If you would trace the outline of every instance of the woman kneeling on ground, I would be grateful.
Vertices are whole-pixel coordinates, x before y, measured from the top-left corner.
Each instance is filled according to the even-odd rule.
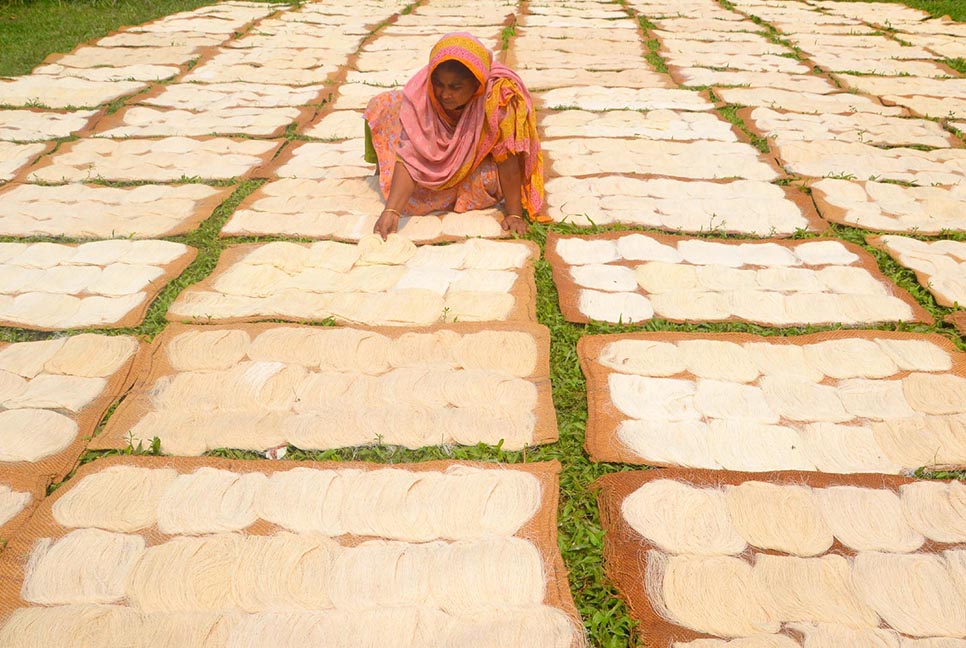
[[[503,230],[522,235],[528,231],[527,218],[534,219],[543,205],[543,164],[531,97],[521,79],[510,68],[492,60],[492,54],[481,42],[466,32],[447,34],[431,49],[430,62],[401,89],[374,96],[366,110],[366,160],[378,163],[379,182],[387,204],[372,230],[384,238],[397,230],[401,215],[421,215],[440,210],[462,212],[486,208],[504,200]]]

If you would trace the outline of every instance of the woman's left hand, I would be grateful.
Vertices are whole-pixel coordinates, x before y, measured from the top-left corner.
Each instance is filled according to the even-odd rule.
[[[506,215],[501,224],[503,230],[508,231],[513,234],[524,235],[528,233],[529,227],[526,221],[522,216],[516,215]]]

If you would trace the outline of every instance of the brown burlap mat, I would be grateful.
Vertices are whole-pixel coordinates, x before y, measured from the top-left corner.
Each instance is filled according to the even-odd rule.
[[[929,291],[939,305],[950,308],[957,308],[957,303],[942,292],[934,290],[932,283],[932,275],[916,269],[912,268],[904,263],[900,254],[890,249],[881,237],[873,235],[865,237],[868,244],[886,253],[900,265],[908,269],[914,273],[919,284]],[[958,307],[962,307],[961,303]]]
[[[4,475],[0,480],[0,485],[7,486],[13,491],[29,493],[30,499],[23,508],[4,524],[0,525],[0,553],[9,540],[30,517],[45,496],[49,480],[44,476],[21,474],[17,474],[10,476]]]
[[[705,239],[647,232],[615,231],[586,235],[562,235],[552,232],[548,233],[544,257],[551,264],[553,279],[559,294],[560,307],[566,320],[575,323],[590,323],[590,319],[578,310],[580,288],[570,276],[570,267],[556,251],[557,240],[577,238],[588,240],[614,240],[633,234],[642,234],[660,243],[674,247],[682,240],[702,240],[727,245],[737,246],[742,244],[771,243],[793,250],[799,245],[813,242],[832,241],[840,244],[859,257],[859,262],[850,266],[863,268],[879,281],[889,287],[894,295],[910,306],[913,314],[913,321],[932,324],[934,319],[909,293],[896,285],[881,272],[874,257],[858,245],[832,238],[818,238],[796,241],[777,239],[731,240]],[[732,316],[715,322],[748,322],[768,327],[779,327],[772,323],[742,319]],[[621,259],[607,264],[624,266],[632,269],[645,262]],[[799,322],[779,325],[783,327],[820,324],[815,322]],[[668,319],[671,323],[685,323],[691,320]],[[639,287],[637,293],[647,296]]]
[[[98,328],[122,328],[133,327],[141,324],[151,304],[163,288],[173,279],[179,276],[192,262],[197,255],[197,249],[186,245],[185,253],[173,261],[165,265],[157,266],[163,271],[162,275],[145,285],[138,291],[146,293],[145,299],[135,308],[130,311],[122,318],[112,323],[98,325]],[[64,329],[40,326],[12,320],[4,320],[0,317],[0,325],[45,331],[60,331]],[[80,298],[93,296],[87,293],[79,293],[72,295]],[[74,244],[70,247],[77,247],[82,244]]]
[[[506,464],[460,461],[432,461],[419,463],[379,464],[359,462],[261,461],[250,461],[209,458],[118,457],[101,458],[80,468],[75,475],[52,495],[45,500],[0,556],[0,615],[7,616],[13,609],[27,605],[20,597],[25,568],[32,547],[39,538],[59,538],[71,531],[55,522],[52,513],[52,505],[86,476],[111,466],[122,465],[146,468],[174,468],[182,475],[204,467],[209,467],[242,473],[257,472],[268,474],[295,468],[376,470],[390,467],[417,472],[444,470],[452,466],[460,465],[492,470],[517,470],[533,474],[541,483],[542,504],[532,519],[517,532],[516,536],[531,541],[542,554],[547,585],[544,604],[560,609],[573,619],[578,637],[582,635],[580,618],[569,589],[567,574],[557,542],[557,514],[560,464],[556,461],[520,464]],[[259,519],[244,532],[253,535],[268,535],[278,532],[282,528]],[[171,538],[154,527],[140,532],[149,547],[159,544]],[[355,536],[342,536],[339,543],[351,546],[368,538]]]
[[[72,152],[75,145],[80,142],[91,141],[87,138],[64,143],[57,151],[58,155],[48,155],[36,164],[26,169],[22,172],[26,176],[37,171],[55,164],[59,155]],[[250,178],[265,177],[259,174],[259,169],[276,154],[280,145],[276,143],[273,147],[261,154],[252,156],[262,160],[259,164],[254,165],[247,172],[235,176],[235,178]],[[245,138],[236,138],[220,136],[202,136],[198,137],[184,138],[196,141],[222,140],[227,139],[234,141],[245,141]],[[130,138],[131,140],[138,139],[157,141],[178,136],[167,136],[162,138],[154,137],[140,137]],[[144,179],[150,182],[165,184],[175,181],[175,178],[158,180]],[[112,139],[104,138],[104,142],[118,142],[129,141],[126,139]],[[126,181],[131,179],[105,178],[105,180],[118,181]],[[218,177],[205,179],[227,179]],[[92,170],[96,175],[96,168]],[[17,179],[24,181],[21,177]]]
[[[130,431],[137,422],[156,409],[152,401],[151,390],[160,378],[178,373],[167,360],[166,350],[172,339],[188,331],[243,330],[254,338],[263,331],[282,328],[312,328],[316,330],[334,330],[291,324],[262,323],[235,325],[195,326],[174,324],[169,326],[153,342],[144,360],[150,365],[140,372],[137,383],[112,415],[103,431],[89,442],[90,449],[125,449],[132,441]],[[533,445],[556,442],[558,438],[557,422],[551,391],[549,358],[550,340],[549,330],[541,325],[528,323],[484,322],[466,322],[453,324],[441,324],[425,329],[414,329],[421,334],[447,329],[463,335],[480,331],[517,331],[530,334],[536,342],[538,356],[534,372],[526,379],[537,386],[538,399],[535,410],[536,421],[533,436]],[[394,327],[357,329],[376,333],[395,339],[414,330]],[[142,439],[145,446],[150,445],[151,439]]]
[[[137,351],[112,375],[106,379],[107,383],[103,391],[79,413],[64,411],[59,412],[77,422],[78,430],[73,442],[62,451],[35,462],[22,461],[16,462],[0,462],[3,482],[16,490],[36,492],[42,497],[48,485],[61,479],[72,470],[87,447],[91,437],[102,418],[118,397],[130,389],[147,358],[146,347],[139,344]],[[0,349],[7,348],[7,344],[0,344]]]
[[[310,106],[298,107],[298,115],[293,119],[277,127],[273,131],[266,133],[249,134],[227,130],[218,132],[218,137],[253,137],[270,139],[282,137],[293,122],[300,126],[308,122],[315,113],[315,108]],[[97,122],[97,131],[101,133],[112,129],[130,126],[124,121],[128,108],[126,108],[109,115],[106,115]],[[137,106],[141,108],[149,108],[161,113],[172,112],[192,112],[185,109],[170,108],[153,106]],[[136,132],[130,135],[125,135],[116,139],[139,138],[151,138],[160,137],[160,135],[152,134],[141,135]],[[198,140],[198,135],[167,134],[162,137],[190,137]],[[280,108],[287,108],[285,105]]]
[[[229,188],[216,188],[217,192],[206,198],[195,202],[191,215],[179,221],[167,230],[163,232],[152,232],[150,236],[137,236],[131,238],[160,238],[185,234],[196,230],[200,224],[210,217],[215,209],[230,196],[233,190]],[[4,193],[20,186],[37,186],[19,182],[5,184],[0,191],[0,201]],[[82,184],[70,185],[71,186],[83,187],[87,189],[96,191],[109,188],[100,185]],[[101,237],[87,235],[82,238],[100,239]]]
[[[755,109],[760,107],[767,108],[782,115],[789,115],[793,118],[797,113],[791,110],[780,108],[775,108],[768,106],[753,106],[741,108],[737,111],[737,115],[747,126],[750,132],[764,139],[768,139],[769,135],[766,131],[761,130],[752,115]],[[896,146],[896,142],[883,142],[879,141],[875,134],[869,133],[866,137],[866,143],[874,145],[883,145]],[[952,147],[956,146],[956,141],[954,137],[951,133],[945,132],[944,136],[949,146]],[[920,143],[910,140],[902,145],[907,146],[917,145]],[[854,113],[854,110],[849,112],[839,113],[840,115],[847,116]],[[878,101],[877,97],[865,95],[874,101]],[[849,94],[840,92],[825,96],[833,96],[837,94]],[[895,116],[896,119],[903,119],[903,117]],[[806,126],[809,122],[801,122]],[[894,117],[887,115],[883,115],[883,117]]]
[[[765,473],[747,473],[724,471],[660,469],[656,470],[614,473],[603,476],[594,483],[601,515],[601,524],[605,530],[604,545],[605,571],[631,609],[631,616],[640,622],[636,629],[647,646],[671,646],[675,641],[685,642],[710,636],[674,624],[663,618],[653,607],[646,593],[645,585],[648,550],[659,549],[632,528],[623,517],[621,510],[624,499],[647,482],[659,479],[670,479],[682,481],[697,487],[717,487],[723,485],[736,485],[748,481],[762,481],[776,484],[801,485],[817,488],[842,485],[898,491],[898,487],[916,480],[903,477],[874,474],[850,475],[831,475],[809,472],[786,471]],[[836,539],[827,554],[854,556],[855,551],[843,545]],[[918,552],[939,552],[951,546],[927,541]],[[756,549],[746,550],[745,557],[760,554],[782,555],[776,551]]]
[[[516,302],[505,321],[520,322],[536,322],[536,290],[534,274],[534,261],[540,257],[540,250],[536,243],[529,241],[514,241],[526,245],[533,253],[523,267],[517,270],[518,277],[510,292]],[[202,280],[182,291],[174,303],[179,304],[184,300],[185,296],[195,291],[215,291],[214,286],[215,281],[234,264],[239,262],[255,249],[265,244],[239,244],[226,249],[221,255],[214,271]],[[169,310],[166,316],[168,321],[185,323],[208,324],[255,322],[271,319],[283,319],[289,321],[305,321],[289,317],[280,317],[275,314],[262,314],[244,317],[213,319],[206,316],[183,317],[172,315]],[[364,325],[360,323],[345,322],[336,318],[341,323]],[[419,329],[425,327],[413,327]]]
[[[587,380],[588,412],[585,440],[585,448],[593,461],[620,462],[641,465],[664,465],[642,459],[620,441],[616,431],[622,422],[630,419],[616,408],[611,399],[608,383],[610,374],[617,372],[599,363],[600,353],[606,345],[619,340],[646,340],[675,343],[687,340],[715,340],[739,344],[753,342],[780,345],[805,345],[829,340],[862,339],[922,340],[935,344],[950,354],[954,365],[948,373],[966,378],[966,358],[949,339],[939,335],[872,330],[853,330],[824,332],[798,336],[758,336],[742,333],[693,333],[671,332],[614,334],[583,336],[578,340],[577,349],[582,370]],[[692,380],[697,379],[689,371],[675,377]],[[901,371],[891,378],[908,376],[909,371]],[[822,384],[834,384],[833,380],[826,377]]]
[[[323,240],[332,240],[356,244],[362,236],[347,237],[342,235],[337,231],[331,234],[320,235],[307,230],[297,231],[292,228],[270,232],[265,231],[251,232],[238,231],[226,233],[225,228],[236,225],[239,212],[252,209],[256,203],[266,197],[266,190],[271,183],[261,186],[241,201],[226,224],[219,232],[219,238],[228,239],[247,236],[290,236],[295,235],[307,238]],[[460,242],[477,236],[458,236],[442,233],[434,238],[412,240],[415,245],[427,245],[448,242]],[[407,223],[422,218],[442,218],[455,212],[440,211],[420,216],[401,216],[399,223],[399,233],[404,237],[408,235],[405,230]],[[477,214],[478,218],[500,223],[502,218],[501,214]],[[500,236],[484,237],[490,239],[506,239],[511,237],[509,231],[500,228]],[[355,214],[341,214],[337,212],[326,212],[333,214],[338,218],[366,218]],[[285,225],[288,215],[278,213],[277,218],[280,225]],[[362,233],[363,236],[372,232],[368,230]],[[382,196],[377,184],[375,190]],[[367,178],[371,182],[376,178]],[[311,179],[307,182],[319,181]],[[373,213],[372,218],[377,217]]]
[[[796,206],[807,223],[803,230],[810,232],[825,232],[829,226],[819,213],[810,196],[805,194],[798,186],[784,185],[779,187],[783,191],[785,198]],[[670,180],[683,183],[693,182],[698,183],[710,183],[720,185],[729,185],[741,179],[690,179],[668,176],[648,174],[636,174],[629,176],[625,174],[620,177],[633,177],[640,181],[657,180]],[[715,227],[715,231],[725,235],[731,235],[743,237],[751,237],[756,236],[745,229],[729,226],[729,222],[726,218],[721,223],[720,227]],[[642,223],[618,219],[614,222],[627,226],[641,226]],[[781,238],[793,235],[789,234],[776,233],[769,238]],[[749,238],[746,242],[765,241],[766,239]],[[625,234],[636,233],[642,233],[650,236],[653,232],[637,232],[629,231]],[[665,229],[657,225],[646,225],[655,229]]]

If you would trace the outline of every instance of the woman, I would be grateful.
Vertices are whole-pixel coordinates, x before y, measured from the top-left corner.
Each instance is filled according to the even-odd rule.
[[[466,32],[446,34],[432,49],[429,63],[400,90],[374,96],[366,109],[366,160],[378,163],[379,182],[387,203],[373,230],[384,238],[397,230],[401,215],[421,215],[440,210],[466,211],[490,207],[504,199],[503,229],[521,235],[528,231],[527,217],[534,219],[543,205],[543,164],[531,98],[521,79],[513,71],[492,59],[492,54],[482,43]]]

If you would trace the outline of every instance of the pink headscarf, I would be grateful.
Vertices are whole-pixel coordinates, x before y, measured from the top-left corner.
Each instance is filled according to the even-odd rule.
[[[502,148],[496,138],[497,128],[490,128],[492,142],[481,142],[484,128],[488,121],[497,124],[500,118],[495,108],[499,99],[493,96],[494,85],[501,79],[511,81],[531,112],[533,108],[530,96],[520,77],[507,67],[493,60],[493,55],[479,40],[464,31],[445,35],[432,50],[429,64],[417,73],[404,87],[400,116],[402,128],[400,144],[397,153],[418,185],[436,189],[451,186],[467,175],[496,147]],[[432,71],[445,60],[455,60],[466,66],[480,82],[480,89],[463,110],[460,119],[452,126],[443,115],[436,102],[431,83]],[[510,144],[507,148],[510,153],[524,152],[539,156],[539,144],[528,143],[523,148]]]

